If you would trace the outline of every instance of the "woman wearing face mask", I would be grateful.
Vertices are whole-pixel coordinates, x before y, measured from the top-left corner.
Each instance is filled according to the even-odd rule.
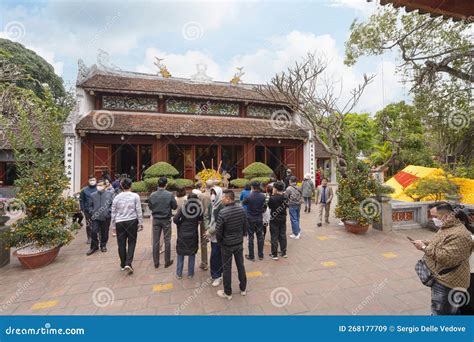
[[[208,238],[211,242],[211,251],[210,264],[211,276],[213,280],[212,285],[214,287],[219,286],[222,281],[222,260],[220,247],[217,242],[215,231],[216,227],[217,218],[220,211],[224,206],[222,202],[222,189],[217,186],[213,186],[210,191],[211,202],[205,215],[204,220],[206,223],[206,233]]]
[[[434,281],[431,287],[431,311],[432,315],[452,315],[457,314],[459,308],[463,303],[458,306],[457,301],[461,298],[467,298],[466,290],[469,286],[470,282],[470,275],[469,258],[471,254],[473,245],[471,234],[461,220],[463,217],[459,212],[455,212],[449,203],[444,202],[434,205],[429,211],[433,218],[433,222],[439,229],[431,240],[414,240],[413,243],[417,249],[424,252],[424,260],[427,267],[434,277]]]

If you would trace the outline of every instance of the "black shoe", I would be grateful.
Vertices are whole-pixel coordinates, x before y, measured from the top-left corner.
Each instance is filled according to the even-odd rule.
[[[101,252],[105,253],[106,251],[107,253],[107,249],[104,245],[104,247],[101,247]]]
[[[261,261],[265,258],[263,256],[259,256],[259,260]]]
[[[272,258],[274,260],[278,260],[279,259],[277,255],[269,254],[270,258]]]
[[[248,255],[245,255],[245,257],[246,259],[251,261],[253,262],[256,260]]]
[[[154,269],[158,269],[160,265],[158,264],[153,266],[156,268]]]
[[[125,265],[125,270],[129,273],[127,274],[132,274],[134,271],[131,265],[127,265],[126,267]]]
[[[164,267],[167,268],[169,267],[173,264],[174,260],[170,260],[167,264],[166,262]]]
[[[91,248],[86,254],[87,256],[91,255],[97,251],[98,251],[98,248],[94,248],[94,249]]]
[[[320,227],[323,225],[320,223],[318,223],[317,226]]]
[[[306,206],[304,212],[306,213],[308,210],[308,208]]]
[[[312,212],[311,211],[311,208],[308,208],[308,213]]]

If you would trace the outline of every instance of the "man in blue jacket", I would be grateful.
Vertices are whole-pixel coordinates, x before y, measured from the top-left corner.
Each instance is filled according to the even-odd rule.
[[[248,244],[249,254],[244,257],[251,261],[255,261],[254,248],[254,235],[256,235],[257,241],[258,258],[263,261],[264,255],[264,236],[263,217],[263,213],[266,209],[265,202],[266,198],[264,194],[260,191],[261,187],[259,182],[255,181],[251,183],[251,192],[244,200],[242,204],[248,206],[246,211],[249,225],[248,228]]]
[[[97,191],[96,184],[97,182],[95,176],[90,175],[88,181],[88,186],[84,187],[81,192],[79,200],[80,202],[80,208],[83,213],[86,220],[86,224],[87,244],[91,244],[91,214],[89,211],[89,207],[90,197],[93,193]]]

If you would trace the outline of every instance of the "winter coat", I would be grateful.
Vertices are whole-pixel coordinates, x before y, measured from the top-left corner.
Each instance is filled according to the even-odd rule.
[[[199,234],[198,232],[199,222],[203,220],[202,210],[201,206],[195,207],[192,202],[186,202],[177,212],[172,221],[177,225],[177,234],[176,251],[178,255],[184,255],[189,256],[197,253],[199,244]],[[193,206],[193,209],[189,207]]]
[[[315,186],[312,180],[310,179],[304,179],[302,183],[302,187],[301,189],[303,198],[304,197],[313,197],[315,194]]]

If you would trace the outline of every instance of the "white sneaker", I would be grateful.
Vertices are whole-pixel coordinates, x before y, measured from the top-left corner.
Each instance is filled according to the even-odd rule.
[[[246,290],[245,291],[241,291],[240,293],[242,296],[246,296],[247,293]]]
[[[300,239],[301,234],[297,234],[299,235],[296,235],[294,239],[296,239],[296,240]]]
[[[222,282],[222,277],[221,277],[214,279],[212,283],[212,286],[215,287],[219,286]]]
[[[225,299],[230,300],[232,299],[232,295],[229,295],[225,294],[224,290],[218,290],[217,293],[218,296],[222,298],[227,298]]]
[[[296,235],[292,234],[288,236],[291,238],[294,239],[296,238]]]

